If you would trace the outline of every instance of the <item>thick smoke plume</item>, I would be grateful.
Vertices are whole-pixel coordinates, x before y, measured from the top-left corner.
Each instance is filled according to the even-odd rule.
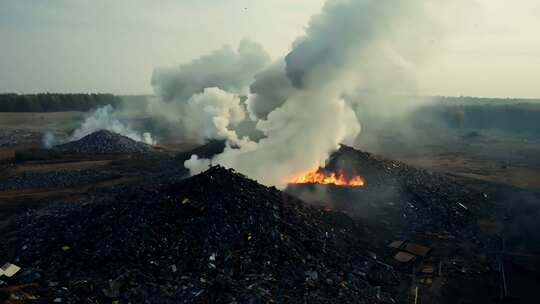
[[[171,68],[155,68],[152,78],[152,84],[159,98],[149,103],[148,111],[150,115],[162,118],[162,125],[172,133],[182,140],[201,143],[214,135],[218,138],[223,138],[223,126],[214,126],[212,111],[221,117],[217,123],[224,124],[224,114],[232,125],[236,125],[246,117],[245,106],[239,97],[248,93],[249,85],[253,82],[254,76],[265,68],[270,62],[270,56],[260,45],[248,40],[242,40],[236,51],[228,45],[185,64]],[[210,126],[210,130],[202,130],[202,126]],[[208,101],[212,105],[202,105]],[[218,133],[215,128],[222,129]]]
[[[198,111],[199,126],[210,131],[201,130],[206,138],[210,137],[227,139],[228,145],[223,153],[211,159],[200,159],[195,155],[184,164],[194,173],[205,170],[208,164],[217,163],[233,168],[266,184],[285,186],[286,182],[297,175],[324,164],[330,153],[337,149],[340,143],[351,143],[359,135],[360,127],[356,112],[360,111],[356,96],[367,94],[395,94],[414,90],[414,81],[410,74],[415,65],[429,47],[434,27],[425,9],[426,1],[419,0],[403,1],[381,0],[329,0],[320,14],[313,17],[304,36],[297,39],[290,52],[264,70],[254,76],[245,109],[224,92],[206,91],[202,95],[214,94],[211,107],[192,106],[207,103],[192,101],[203,96],[187,97],[202,92],[204,88],[216,86],[223,91],[240,92],[239,86],[231,86],[228,79],[220,79],[238,70],[228,67],[233,72],[225,72],[222,64],[217,63],[217,77],[208,82],[205,57],[187,66],[181,66],[182,73],[154,73],[153,83],[162,100],[167,101],[174,99],[189,100],[186,112]],[[242,116],[241,111],[248,111],[245,116],[256,122],[255,129],[263,134],[263,138],[257,141],[246,138],[240,139],[235,130],[239,120]]]
[[[183,101],[187,101],[193,94],[200,93],[206,88],[211,87],[216,87],[231,92],[238,93],[242,93],[247,86],[251,83],[254,75],[265,67],[270,61],[270,57],[261,46],[248,40],[241,40],[237,52],[229,46],[225,46],[207,55],[203,56],[187,64],[183,64],[178,67],[172,68],[161,68],[155,69],[152,78],[152,85],[163,100],[167,102],[175,100]]]
[[[80,127],[74,131],[71,137],[71,140],[77,140],[83,137],[99,130],[107,130],[130,138],[136,141],[144,142],[153,145],[157,143],[150,133],[146,132],[142,133],[137,132],[129,125],[120,121],[117,117],[116,113],[111,105],[106,105],[106,106],[99,108],[86,118]]]

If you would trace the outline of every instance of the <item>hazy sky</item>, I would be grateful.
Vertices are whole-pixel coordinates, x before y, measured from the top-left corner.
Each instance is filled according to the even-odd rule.
[[[164,0],[160,1],[126,0],[84,0],[1,0],[0,5],[0,92],[78,92],[151,93],[150,78],[155,66],[173,66],[190,60],[226,44],[236,46],[241,39],[246,37],[262,44],[274,59],[286,53],[294,39],[303,33],[311,15],[320,11],[325,0]],[[434,16],[444,22],[444,31],[433,54],[419,70],[418,79],[419,93],[435,95],[463,95],[509,97],[540,97],[540,0],[451,0],[456,6],[444,11],[433,12]]]

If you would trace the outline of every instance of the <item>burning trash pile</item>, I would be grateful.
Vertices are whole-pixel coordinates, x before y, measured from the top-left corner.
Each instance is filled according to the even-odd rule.
[[[318,169],[311,171],[292,179],[289,183],[294,184],[326,184],[340,186],[363,186],[365,182],[362,177],[357,175],[350,177],[346,175],[341,171],[335,172],[328,172],[322,168],[318,168]]]
[[[134,153],[147,153],[153,150],[152,146],[144,143],[136,141],[125,136],[105,130],[99,130],[84,137],[78,140],[54,147],[54,149],[60,152],[68,154],[111,154]]]
[[[477,223],[478,215],[492,208],[484,195],[446,176],[409,166],[400,162],[386,159],[342,145],[332,156],[323,171],[328,172],[337,172],[345,176],[354,176],[358,172],[362,172],[362,187],[338,187],[339,183],[324,185],[316,179],[316,183],[290,183],[286,191],[307,201],[346,212],[354,218],[361,218],[364,224],[376,223],[376,227],[384,227],[392,233],[394,237],[415,239],[419,237],[423,238],[429,234],[435,236],[475,240],[479,239]]]
[[[113,193],[98,193],[77,204],[60,204],[31,212],[17,219],[7,231],[0,246],[0,259],[14,263],[22,269],[11,278],[1,280],[10,286],[25,286],[17,295],[34,297],[38,303],[99,303],[115,301],[137,303],[263,303],[270,302],[295,303],[393,303],[398,300],[395,282],[399,283],[398,274],[370,257],[362,240],[363,229],[342,213],[313,208],[273,187],[269,188],[223,167],[213,167],[203,173],[184,180],[169,178],[141,185],[129,185]]]

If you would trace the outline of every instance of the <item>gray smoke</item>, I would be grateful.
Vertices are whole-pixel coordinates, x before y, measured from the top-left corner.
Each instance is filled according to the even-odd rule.
[[[43,147],[47,149],[49,149],[51,148],[59,142],[53,132],[49,131],[46,131],[43,136],[42,139]]]
[[[152,78],[152,84],[156,92],[164,102],[176,101],[185,102],[193,95],[198,93],[202,93],[205,88],[213,87],[217,87],[223,90],[239,94],[245,92],[245,90],[253,80],[253,76],[267,66],[270,61],[270,57],[259,44],[246,40],[242,40],[239,45],[236,51],[229,46],[225,46],[207,55],[202,56],[189,63],[180,65],[179,67],[167,68],[155,68]]]
[[[206,134],[227,139],[228,145],[223,153],[211,159],[200,159],[195,155],[184,164],[193,174],[206,169],[209,164],[221,164],[235,169],[264,183],[284,187],[288,180],[299,174],[323,165],[330,154],[337,149],[340,143],[350,144],[360,133],[360,125],[355,111],[359,112],[357,99],[367,92],[371,94],[390,94],[414,91],[414,69],[420,58],[424,58],[436,29],[425,10],[427,0],[396,1],[388,0],[329,0],[320,14],[313,17],[304,36],[297,40],[288,54],[265,70],[255,75],[255,81],[250,85],[251,94],[246,103],[247,116],[255,121],[255,128],[264,135],[258,142],[245,138],[239,139],[232,121],[220,119],[220,114],[239,109],[237,102],[223,102],[227,111],[213,111],[219,113],[212,118],[207,115],[209,111],[202,109],[213,131]],[[181,72],[182,77],[170,75],[154,79],[154,84],[164,101],[181,96],[188,99],[187,95],[200,92],[203,87],[217,86],[222,90],[238,93],[238,87],[215,84],[220,82],[229,83],[226,79],[213,79],[213,84],[187,80],[192,76]],[[381,102],[385,103],[387,99],[377,98],[371,104]],[[217,74],[225,76],[222,69],[218,67]],[[194,75],[199,75],[199,71],[192,71]],[[197,90],[186,89],[195,86]],[[226,99],[226,94],[218,94]],[[195,69],[198,65],[189,64]],[[207,75],[203,68],[202,75]],[[184,85],[194,83],[198,85]]]
[[[381,107],[380,112],[389,113],[408,109],[405,99],[396,101],[395,95],[413,95],[417,93],[415,71],[419,63],[429,57],[434,47],[434,42],[441,34],[440,28],[427,11],[434,8],[439,1],[414,0],[410,1],[375,0],[330,0],[325,5],[322,13],[313,17],[304,37],[297,39],[293,48],[284,58],[262,73],[256,76],[256,81],[251,87],[253,95],[247,103],[252,114],[263,119],[274,109],[282,105],[293,88],[307,90],[310,83],[316,86],[329,81],[342,81],[344,98],[351,104],[370,103],[371,108]],[[390,95],[394,98],[385,98]]]

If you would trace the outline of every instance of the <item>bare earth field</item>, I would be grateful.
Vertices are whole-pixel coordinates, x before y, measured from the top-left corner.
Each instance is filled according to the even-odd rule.
[[[84,113],[72,111],[73,112],[62,112],[40,113],[12,113],[0,112],[0,129],[14,129],[37,130],[43,130],[43,128],[50,129],[68,129],[76,127],[84,115]]]
[[[470,131],[464,130],[448,134],[420,132],[416,138],[405,137],[396,132],[387,132],[377,137],[376,141],[370,140],[364,142],[361,135],[357,143],[358,148],[401,161],[414,166],[445,173],[509,185],[536,191],[540,191],[540,137],[529,134],[518,134],[490,131],[474,131],[476,136],[472,138],[467,137]]]

